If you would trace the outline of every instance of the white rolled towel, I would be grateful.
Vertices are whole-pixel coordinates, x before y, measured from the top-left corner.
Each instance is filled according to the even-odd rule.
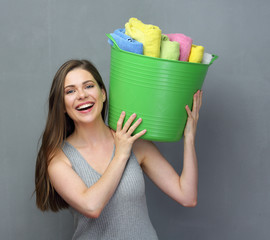
[[[202,61],[203,64],[209,64],[211,61],[213,57],[212,54],[206,53],[204,53]]]

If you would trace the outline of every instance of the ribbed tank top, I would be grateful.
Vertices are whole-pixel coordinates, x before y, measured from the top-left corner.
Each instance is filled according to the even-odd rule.
[[[159,239],[151,223],[148,213],[145,192],[145,184],[142,170],[133,152],[132,152],[126,166],[119,184],[114,194],[98,218],[96,219],[86,217],[71,207],[70,208],[74,218],[75,231],[72,239],[77,240],[155,240]],[[102,176],[94,170],[82,156],[77,149],[67,142],[65,142],[62,148],[65,154],[71,163],[74,170],[89,188],[95,183]],[[111,160],[114,157],[115,147],[113,153]]]

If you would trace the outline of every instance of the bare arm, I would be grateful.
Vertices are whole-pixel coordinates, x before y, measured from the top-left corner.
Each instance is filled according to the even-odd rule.
[[[87,217],[96,218],[98,217],[114,193],[118,185],[124,170],[127,161],[130,155],[131,149],[134,141],[143,135],[146,131],[142,131],[133,136],[130,136],[140,123],[140,120],[136,121],[131,127],[131,125],[136,116],[135,115],[131,116],[122,129],[122,126],[125,115],[122,113],[117,124],[117,130],[115,134],[115,155],[101,178],[94,184],[89,189],[71,167],[63,152],[59,152],[49,165],[48,169],[50,180],[57,192],[68,204],[76,209]]]
[[[186,105],[186,110],[188,114],[188,117],[184,133],[184,145],[183,168],[180,177],[177,173],[164,157],[160,153],[153,143],[139,139],[134,145],[134,152],[137,154],[142,167],[145,172],[161,190],[179,203],[185,206],[191,207],[197,205],[197,195],[198,173],[197,159],[194,144],[197,124],[199,115],[199,111],[202,101],[202,92],[198,91],[194,96],[192,113]]]

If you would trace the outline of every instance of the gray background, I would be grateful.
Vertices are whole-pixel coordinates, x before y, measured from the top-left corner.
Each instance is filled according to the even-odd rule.
[[[164,33],[180,32],[192,37],[195,43],[203,45],[207,52],[216,54],[220,57],[210,68],[203,87],[204,93],[197,134],[196,146],[199,164],[199,189],[198,204],[196,208],[185,208],[175,203],[161,192],[157,187],[147,180],[147,193],[150,217],[161,239],[231,239],[270,239],[270,214],[269,139],[270,99],[269,34],[270,4],[269,0],[203,0],[176,0],[138,1],[122,0],[100,1],[80,0],[75,1],[53,0],[0,0],[0,107],[1,111],[0,158],[0,239],[8,240],[21,239],[30,240],[41,239],[70,239],[73,231],[72,218],[68,211],[57,213],[43,213],[35,208],[35,197],[31,198],[34,187],[34,171],[38,140],[44,127],[46,115],[46,103],[53,75],[61,64],[71,58],[86,58],[92,60],[100,71],[108,88],[109,84],[110,50],[105,34],[125,25],[130,17],[136,17],[144,22],[159,26]],[[180,171],[183,151],[183,141],[175,143],[157,143],[160,150],[175,167]]]

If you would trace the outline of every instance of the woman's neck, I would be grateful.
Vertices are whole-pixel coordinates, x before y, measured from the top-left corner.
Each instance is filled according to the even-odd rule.
[[[91,123],[85,124],[75,124],[75,129],[73,133],[68,139],[68,141],[69,141],[78,147],[93,146],[101,144],[107,142],[110,138],[112,141],[112,135],[111,131],[108,126],[107,127],[102,118]]]

